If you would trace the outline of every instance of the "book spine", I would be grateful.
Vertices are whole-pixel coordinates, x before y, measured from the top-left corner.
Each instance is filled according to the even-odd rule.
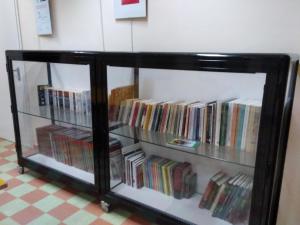
[[[235,146],[236,140],[236,133],[238,120],[239,114],[239,106],[241,105],[237,104],[234,104],[233,109],[233,113],[231,125],[231,133],[230,146]]]
[[[249,105],[246,105],[245,112],[243,127],[243,129],[241,148],[243,150],[245,150],[246,146],[246,139],[248,127],[249,113],[249,109],[250,109]]]
[[[247,106],[243,105],[240,105],[240,109],[239,114],[237,130],[237,135],[236,148],[240,150],[241,150],[242,143],[243,129],[245,113],[245,107]]]
[[[233,105],[234,105],[233,103],[229,103],[228,115],[227,120],[226,136],[226,146],[230,146],[232,135],[231,131],[232,129],[233,113]]]
[[[135,123],[137,119],[138,113],[139,108],[140,104],[139,102],[136,102],[136,104],[134,108],[133,107],[134,112],[133,117],[131,122],[131,126],[134,127],[135,127]]]

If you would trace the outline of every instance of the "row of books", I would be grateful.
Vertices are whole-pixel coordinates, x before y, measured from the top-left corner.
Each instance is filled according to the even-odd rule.
[[[172,196],[178,199],[186,198],[190,198],[194,194],[196,190],[196,185],[197,175],[192,171],[192,167],[190,163],[186,162],[178,162],[155,155],[150,155],[148,158],[140,147],[139,144],[135,144],[122,149],[123,165],[124,172],[123,181],[126,184],[136,188],[147,187],[168,195]]]
[[[84,170],[88,172],[94,172],[93,144],[93,140],[92,133],[89,131],[82,130],[75,128],[68,128],[60,126],[54,125],[50,125],[42,127],[36,129],[37,139],[39,152],[44,155],[54,158],[56,161]]]
[[[234,147],[241,150],[251,151],[255,151],[257,142],[260,117],[261,105],[259,101],[244,99],[235,99],[219,100],[208,102],[192,101],[194,102],[174,101],[168,101],[164,102],[158,101],[138,99],[128,99],[121,102],[117,120],[132,127],[138,127],[145,130],[172,134],[177,137],[180,137],[192,140],[197,140],[203,143]]]
[[[38,90],[39,106],[51,106],[62,111],[73,112],[79,113],[90,114],[91,112],[91,92],[87,90],[85,91],[73,91],[61,89],[50,87],[46,85],[38,85]]]
[[[144,186],[174,197],[177,199],[189,198],[195,193],[196,189],[196,185],[197,175],[192,171],[192,167],[190,163],[186,162],[178,162],[155,155],[151,155],[144,163]]]
[[[245,174],[240,173],[233,177],[230,177],[225,173],[221,171],[214,175],[210,180],[199,204],[199,207],[207,209],[211,211],[213,217],[217,217],[221,219],[225,220],[233,224],[241,224],[245,222],[249,217],[253,179],[252,177]]]

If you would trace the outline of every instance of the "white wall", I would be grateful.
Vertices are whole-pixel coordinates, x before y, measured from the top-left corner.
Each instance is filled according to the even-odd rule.
[[[10,99],[8,83],[8,77],[6,72],[6,68],[5,49],[18,49],[19,47],[18,37],[17,20],[15,12],[14,1],[10,0],[2,0],[0,8],[0,137],[10,140],[14,140],[14,136],[13,125],[10,106]]]
[[[75,49],[117,51],[184,51],[237,52],[289,52],[300,53],[300,0],[251,0],[246,1],[234,0],[221,1],[213,0],[162,0],[158,1],[148,0],[148,19],[141,19],[116,21],[113,17],[113,4],[111,0],[51,0],[52,6],[54,35],[50,37],[40,37],[36,36],[33,0],[17,0],[19,8],[18,13],[20,20],[20,27],[23,49]],[[300,169],[300,155],[296,150],[300,147],[299,128],[300,118],[298,114],[300,94],[298,82],[296,91],[295,106],[293,113],[291,132],[288,149],[284,180],[283,191],[279,215],[278,225],[295,225],[300,219],[300,214],[296,211],[299,207],[300,197],[298,191],[300,187],[300,177],[292,174]],[[0,11],[0,16],[5,15],[5,24],[14,13],[4,9],[4,14]],[[11,37],[17,37],[16,32],[11,30]],[[1,84],[6,82],[2,74]],[[10,113],[5,116],[0,118],[10,118]],[[6,104],[8,100],[0,100]],[[10,29],[6,25],[4,29]],[[12,128],[7,124],[8,129]],[[7,87],[5,92],[7,96]]]

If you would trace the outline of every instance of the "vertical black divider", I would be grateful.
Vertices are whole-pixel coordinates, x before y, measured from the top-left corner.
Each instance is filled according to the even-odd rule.
[[[51,87],[52,87],[52,80],[51,69],[51,65],[48,61],[47,64],[47,70],[48,86]],[[51,121],[52,124],[55,124],[54,113],[54,109],[53,105],[50,105],[50,109]]]
[[[134,68],[134,96],[135,98],[139,98],[139,69],[136,65]],[[134,143],[138,143],[139,141],[139,139],[135,138],[134,141]],[[138,136],[136,129],[135,130],[135,137],[139,137]]]

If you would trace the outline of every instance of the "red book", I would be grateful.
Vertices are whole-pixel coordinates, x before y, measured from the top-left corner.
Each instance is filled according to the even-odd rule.
[[[179,165],[174,168],[173,177],[173,183],[174,197],[178,199],[182,198],[181,193],[183,185],[183,181],[182,176],[184,168],[190,166],[190,163],[186,162],[183,163],[180,163]]]
[[[184,106],[183,113],[183,119],[181,132],[180,134],[179,132],[180,136],[184,136],[185,127],[186,119],[187,110],[187,106]]]
[[[122,5],[136,4],[139,3],[139,0],[122,0]]]
[[[137,116],[139,109],[140,102],[136,102],[135,106],[134,111],[133,117],[130,125],[133,127],[135,127],[135,123],[137,118]]]
[[[159,128],[160,132],[163,132],[163,129],[165,125],[166,121],[166,117],[168,108],[168,104],[166,103],[163,108],[162,123],[160,125],[160,130]]]

